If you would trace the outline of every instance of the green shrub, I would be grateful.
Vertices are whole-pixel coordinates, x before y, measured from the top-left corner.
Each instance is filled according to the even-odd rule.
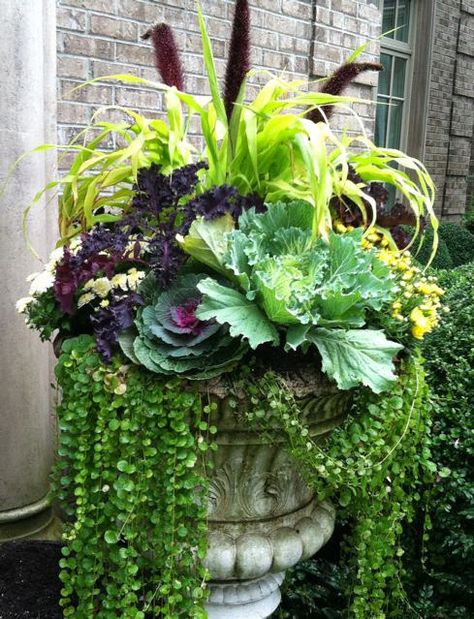
[[[450,309],[438,329],[424,340],[423,351],[426,361],[427,380],[431,387],[433,404],[433,418],[431,442],[431,457],[438,469],[436,483],[425,488],[425,508],[407,529],[404,546],[403,569],[403,583],[406,594],[405,606],[401,609],[399,601],[386,610],[386,617],[413,619],[466,619],[474,616],[474,465],[474,308],[474,262],[439,274],[441,284],[446,290],[444,302]],[[350,602],[343,594],[349,576],[346,565],[340,561],[340,540],[332,539],[323,553],[290,573],[291,591],[284,595],[280,618],[291,619],[307,616],[316,619],[337,619],[349,616],[345,610]]]
[[[469,230],[473,235],[474,233],[474,198],[473,198],[463,217],[463,224],[465,228]]]
[[[439,228],[439,232],[440,240],[445,242],[454,267],[461,266],[474,260],[474,235],[467,228],[455,223],[442,223]],[[448,268],[442,265],[434,268]]]
[[[427,378],[435,397],[434,404],[435,408],[432,439],[432,456],[438,465],[439,473],[437,483],[430,493],[428,511],[431,515],[431,529],[425,549],[426,559],[425,569],[412,584],[418,593],[414,605],[423,617],[446,619],[474,616],[474,468],[473,464],[474,442],[474,262],[440,275],[442,285],[447,289],[445,302],[452,311],[442,322],[440,328],[427,337],[423,346],[426,359]]]
[[[467,225],[463,225],[452,223],[442,223],[439,227],[439,244],[437,253],[431,264],[432,268],[445,270],[464,265],[474,260],[474,234],[469,230]],[[428,228],[425,232],[425,237],[422,247],[418,250],[414,246],[413,251],[417,261],[423,265],[427,264],[431,254],[433,235],[432,229]],[[471,223],[467,222],[474,230],[474,210]],[[408,231],[413,232],[412,227]]]

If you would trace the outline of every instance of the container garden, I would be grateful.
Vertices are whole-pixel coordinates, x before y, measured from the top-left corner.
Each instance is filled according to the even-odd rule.
[[[57,409],[61,434],[54,488],[65,509],[66,522],[61,570],[64,617],[204,617],[233,619],[267,617],[277,608],[284,571],[316,552],[330,537],[336,513],[331,498],[344,507],[361,498],[355,510],[359,518],[372,497],[390,494],[386,480],[395,464],[415,476],[413,465],[395,457],[403,440],[407,454],[419,444],[424,393],[415,342],[437,325],[442,290],[415,266],[410,255],[421,221],[435,224],[432,181],[421,163],[396,150],[379,148],[365,136],[336,136],[328,122],[333,111],[354,101],[340,92],[361,71],[381,69],[379,65],[355,62],[362,48],[314,93],[303,84],[272,76],[248,102],[248,6],[238,2],[224,93],[220,96],[210,42],[200,10],[198,14],[211,97],[195,97],[185,92],[180,61],[171,30],[163,24],[150,29],[162,82],[156,83],[125,75],[102,77],[156,87],[164,92],[166,118],[147,119],[128,109],[125,123],[92,122],[99,133],[83,145],[70,145],[76,156],[68,174],[47,187],[59,189],[59,241],[43,271],[31,277],[30,295],[17,304],[28,324],[48,340],[57,332],[62,343],[55,374],[63,397]],[[398,476],[390,482],[400,501],[380,503],[380,523],[398,522],[408,515],[411,495]],[[197,152],[188,138],[189,118],[198,117],[206,148]],[[383,607],[383,578],[376,593],[355,595],[355,604],[366,598]],[[406,201],[390,207],[384,183],[393,186]],[[111,133],[119,135],[121,146],[109,153],[100,149]],[[361,536],[370,539],[369,525],[362,517]],[[398,224],[413,225],[413,240]],[[396,558],[396,534],[387,547]],[[378,547],[378,561],[389,560]]]

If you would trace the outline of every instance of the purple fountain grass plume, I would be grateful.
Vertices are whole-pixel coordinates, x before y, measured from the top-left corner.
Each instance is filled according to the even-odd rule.
[[[382,71],[384,66],[379,63],[365,62],[360,63],[350,62],[342,65],[327,79],[320,91],[321,93],[335,95],[340,95],[347,86],[360,74],[367,71]],[[319,109],[314,109],[307,114],[307,118],[315,123],[324,121],[325,119],[323,115]],[[334,105],[325,105],[322,109],[327,119],[331,117],[334,109]]]
[[[250,68],[250,12],[247,0],[236,0],[229,55],[225,78],[224,102],[228,119],[230,120],[235,102],[238,96],[240,88],[246,75]]]
[[[168,25],[161,23],[150,28],[141,38],[145,40],[151,38],[154,50],[156,67],[164,83],[169,86],[175,86],[178,90],[183,90],[184,86],[183,72],[180,57],[173,34],[172,30]]]

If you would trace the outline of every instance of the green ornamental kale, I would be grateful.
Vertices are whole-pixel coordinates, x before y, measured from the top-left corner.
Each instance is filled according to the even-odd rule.
[[[389,268],[377,258],[375,250],[365,250],[361,244],[363,230],[358,230],[345,234],[330,233],[328,239],[313,239],[311,233],[313,207],[305,202],[269,204],[266,213],[258,214],[251,208],[238,219],[238,229],[230,229],[216,221],[209,228],[204,220],[197,220],[181,246],[198,260],[205,256],[207,265],[217,264],[219,275],[226,274],[228,281],[224,284],[210,277],[198,283],[198,289],[205,295],[195,314],[202,320],[212,319],[230,326],[230,335],[245,337],[253,349],[266,341],[278,346],[281,332],[286,336],[285,349],[317,347],[322,357],[323,369],[345,390],[363,382],[377,392],[388,388],[396,378],[393,372],[392,358],[401,346],[386,339],[383,331],[367,327],[367,316],[381,311],[392,300],[396,284]]]
[[[190,379],[204,379],[216,376],[232,368],[243,356],[248,349],[246,344],[231,337],[227,325],[223,326],[214,320],[204,321],[197,318],[196,311],[202,296],[196,286],[206,275],[187,274],[180,277],[170,289],[163,291],[158,288],[152,274],[145,279],[140,288],[140,292],[145,300],[145,306],[139,310],[135,322],[136,329],[127,332],[120,337],[120,344],[125,354],[135,362],[156,373],[168,375],[178,374]]]

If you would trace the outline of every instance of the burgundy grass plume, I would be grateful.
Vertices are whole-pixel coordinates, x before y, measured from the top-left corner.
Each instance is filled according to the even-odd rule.
[[[334,95],[340,95],[347,86],[360,74],[367,71],[379,71],[383,70],[383,64],[367,62],[359,63],[352,62],[344,64],[340,67],[329,77],[319,92]],[[325,119],[323,115],[319,109],[314,109],[307,114],[307,118],[315,123],[324,121]],[[321,106],[328,120],[332,116],[334,105]]]
[[[151,38],[154,50],[156,67],[164,83],[169,86],[174,86],[180,90],[184,90],[184,83],[182,66],[180,57],[173,34],[172,30],[168,25],[161,23],[150,28],[141,38],[145,40]]]
[[[240,88],[244,80],[246,74],[250,69],[250,12],[247,0],[236,0],[229,54],[225,78],[224,101],[225,107],[228,119],[230,120],[232,114],[234,103],[238,96]]]

